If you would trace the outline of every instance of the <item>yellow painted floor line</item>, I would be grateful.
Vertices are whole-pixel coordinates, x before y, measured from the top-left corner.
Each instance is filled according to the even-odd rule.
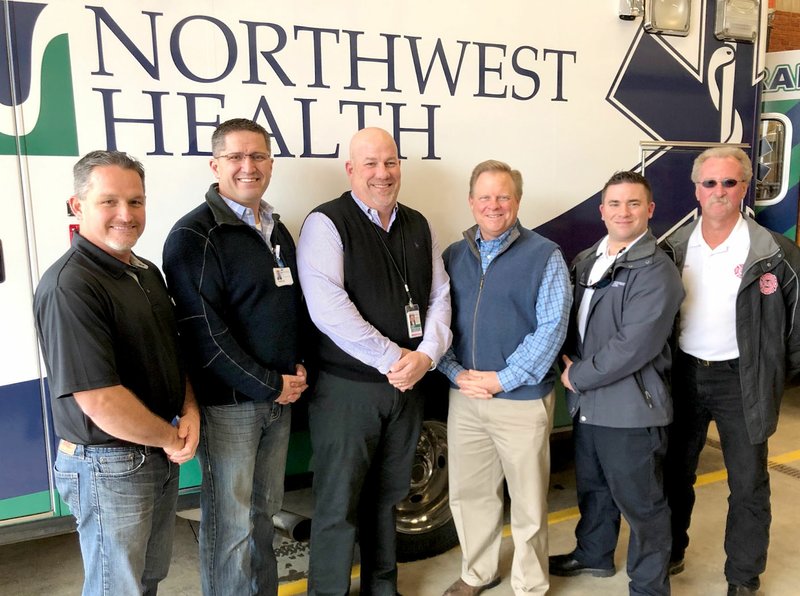
[[[695,483],[695,487],[698,487],[725,480],[727,479],[727,471],[725,469],[717,471],[708,473],[697,476],[697,479]]]
[[[308,589],[307,580],[303,579],[292,582],[279,585],[278,592],[278,596],[295,596],[306,593]],[[357,579],[360,575],[360,565],[357,564],[352,567],[351,574],[351,580]]]
[[[278,596],[294,596],[307,593],[307,580],[303,580],[298,580],[288,583],[283,583],[278,586]]]
[[[796,450],[768,458],[768,467],[772,467],[800,460],[800,450]],[[727,479],[727,471],[724,469],[717,471],[708,473],[698,476],[695,486],[702,486],[716,482],[722,481]]]
[[[307,592],[307,580],[298,580],[293,582],[279,585],[278,596],[296,596]],[[548,516],[548,526],[579,518],[580,513],[577,507],[552,512]],[[699,475],[694,486],[698,487],[727,480],[727,471],[724,469]],[[800,460],[800,449],[768,458],[768,467],[789,463]],[[506,524],[503,529],[502,536],[506,538],[511,536],[511,525]],[[352,569],[351,578],[356,579],[360,573],[360,566],[356,565]]]
[[[787,453],[768,458],[768,461],[770,466],[788,463],[795,461],[800,460],[800,449],[795,451],[787,452]]]

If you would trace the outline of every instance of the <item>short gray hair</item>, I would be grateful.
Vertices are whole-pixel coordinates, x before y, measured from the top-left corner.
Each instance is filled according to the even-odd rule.
[[[731,146],[721,146],[707,149],[700,154],[695,160],[692,168],[691,179],[695,183],[700,182],[699,175],[700,170],[703,164],[706,160],[714,158],[734,158],[740,163],[743,181],[749,183],[752,177],[752,165],[750,157],[740,148]]]
[[[125,152],[104,150],[94,150],[85,155],[73,166],[74,192],[75,196],[80,200],[84,199],[89,190],[91,174],[96,167],[117,166],[123,169],[135,171],[139,175],[144,190],[145,178],[144,167],[140,162]]]

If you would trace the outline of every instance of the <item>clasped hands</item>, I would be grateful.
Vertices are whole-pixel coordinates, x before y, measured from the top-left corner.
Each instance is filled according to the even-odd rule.
[[[282,405],[287,405],[297,401],[300,397],[302,392],[308,388],[307,379],[307,372],[302,364],[296,364],[296,375],[282,375],[283,381],[283,390],[279,396],[275,399],[275,402]]]
[[[461,392],[468,397],[475,399],[490,399],[496,394],[503,391],[497,372],[493,371],[464,370],[457,375],[455,380]]]
[[[398,390],[402,392],[412,389],[414,386],[425,374],[430,369],[432,362],[431,358],[422,352],[409,350],[405,348],[401,348],[401,358],[391,366],[386,376],[389,383]]]

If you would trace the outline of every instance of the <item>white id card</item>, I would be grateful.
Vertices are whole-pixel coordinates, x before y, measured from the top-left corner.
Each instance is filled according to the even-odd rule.
[[[409,304],[405,306],[405,311],[409,338],[417,338],[423,336],[423,330],[419,307],[415,304]]]
[[[291,271],[289,267],[273,267],[273,273],[276,285],[279,287],[293,285],[293,279]]]

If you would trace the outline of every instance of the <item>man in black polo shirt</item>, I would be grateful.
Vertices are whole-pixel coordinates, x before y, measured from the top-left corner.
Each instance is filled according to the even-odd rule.
[[[131,252],[145,225],[144,171],[142,165],[123,152],[95,151],[84,156],[74,167],[75,193],[68,202],[80,221],[80,233],[75,233],[71,248],[44,273],[34,297],[35,316],[48,376],[56,434],[61,438],[55,464],[56,486],[77,520],[85,572],[84,595],[156,594],[158,582],[167,576],[171,553],[180,464],[192,458],[199,439],[199,413],[190,387],[186,385],[177,349],[177,331],[170,298],[158,268]]]

